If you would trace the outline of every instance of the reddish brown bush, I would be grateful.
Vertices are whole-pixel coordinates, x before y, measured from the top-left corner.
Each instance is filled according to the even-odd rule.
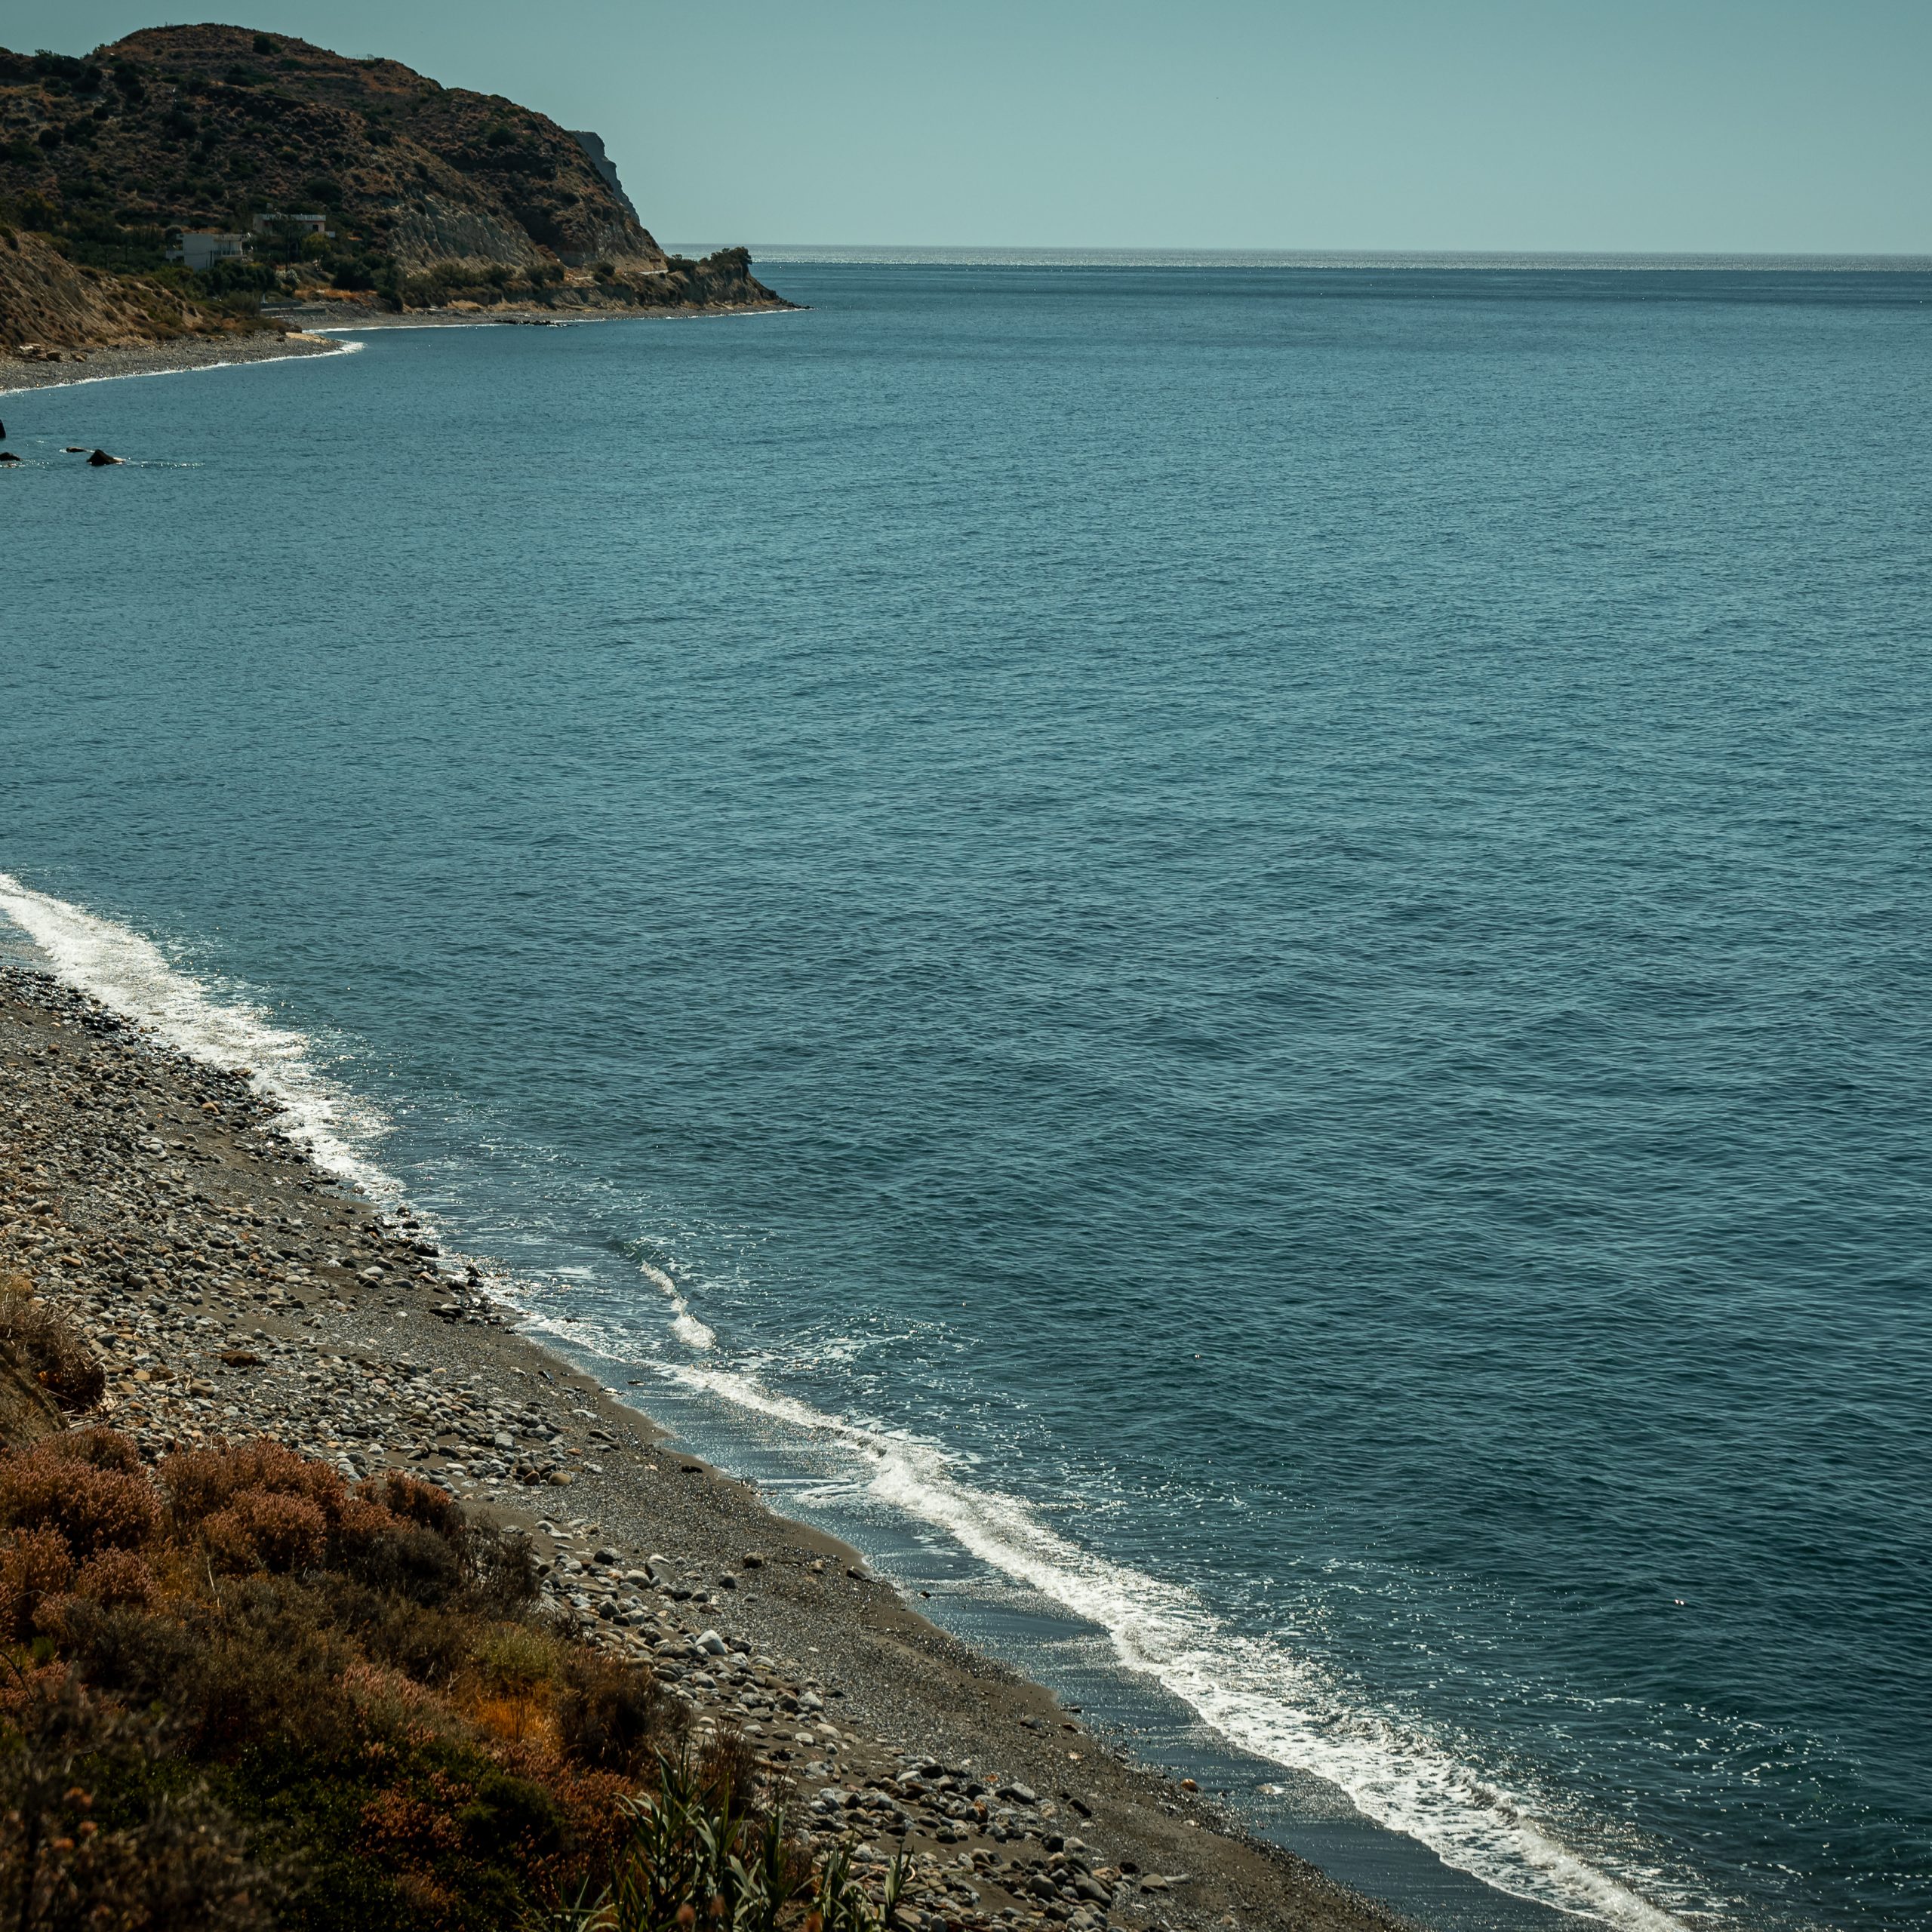
[[[391,1471],[365,1487],[367,1493],[394,1515],[414,1522],[451,1542],[460,1539],[464,1527],[461,1509],[455,1498],[442,1487],[403,1472]]]
[[[106,1432],[82,1432],[75,1437],[52,1437],[0,1466],[0,1522],[17,1529],[51,1528],[61,1534],[73,1556],[83,1560],[103,1549],[136,1549],[149,1541],[158,1525],[161,1512],[152,1487],[143,1475],[115,1466],[120,1438],[103,1441]]]
[[[401,1526],[401,1520],[363,1491],[351,1492],[346,1498],[336,1527],[338,1548],[346,1558],[353,1559],[381,1538],[394,1534]]]
[[[263,1569],[286,1574],[319,1567],[328,1552],[328,1526],[321,1509],[307,1497],[252,1487],[235,1494],[226,1508],[205,1518],[200,1528],[210,1555],[220,1567],[239,1573]]]
[[[32,1635],[35,1614],[43,1600],[66,1591],[75,1573],[72,1555],[63,1537],[55,1529],[44,1527],[16,1532],[0,1545],[0,1641],[19,1641]]]
[[[178,1527],[188,1530],[224,1509],[243,1491],[257,1491],[305,1499],[315,1506],[331,1530],[339,1520],[349,1491],[336,1472],[264,1438],[244,1444],[178,1453],[165,1460],[159,1472]]]
[[[153,1601],[158,1591],[156,1580],[147,1563],[132,1550],[112,1549],[100,1552],[82,1565],[74,1578],[72,1587],[75,1595],[104,1606],[130,1605],[143,1607]]]

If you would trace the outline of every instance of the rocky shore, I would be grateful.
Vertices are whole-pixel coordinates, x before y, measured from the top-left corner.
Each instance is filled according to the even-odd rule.
[[[277,1131],[277,1110],[248,1072],[197,1064],[81,995],[29,968],[0,964],[0,1279],[25,1275],[42,1299],[84,1327],[107,1373],[98,1419],[134,1438],[150,1462],[176,1447],[266,1435],[355,1476],[400,1467],[428,1477],[535,1541],[547,1606],[603,1649],[646,1660],[700,1730],[737,1728],[782,1778],[820,1841],[856,1840],[857,1866],[878,1876],[903,1847],[912,1871],[902,1921],[924,1932],[954,1927],[1278,1927],[1358,1932],[1404,1923],[1284,1851],[1244,1837],[1196,1792],[1121,1755],[1052,1698],[918,1617],[847,1546],[768,1511],[750,1488],[680,1453],[648,1418],[518,1334],[477,1266],[447,1254],[406,1208],[377,1206],[338,1184]]]

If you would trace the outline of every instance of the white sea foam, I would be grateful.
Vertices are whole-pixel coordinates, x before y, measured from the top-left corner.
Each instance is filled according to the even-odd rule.
[[[0,911],[27,936],[52,971],[120,1015],[149,1029],[178,1051],[218,1067],[251,1069],[258,1087],[282,1109],[276,1125],[328,1171],[380,1196],[400,1191],[372,1158],[388,1124],[377,1109],[334,1088],[314,1067],[306,1035],[276,1025],[253,1004],[229,989],[217,992],[196,976],[171,963],[158,946],[128,928],[24,884],[11,875],[0,872]]]
[[[641,1260],[637,1263],[640,1273],[670,1303],[672,1309],[672,1331],[688,1347],[697,1352],[708,1352],[715,1348],[717,1338],[714,1331],[691,1313],[687,1300],[670,1275],[648,1263]]]
[[[91,383],[179,374],[194,374],[219,369],[258,367],[288,361],[318,360],[356,352],[365,345],[358,341],[335,342],[325,352],[290,351],[281,355],[216,361],[163,368],[118,371],[101,374],[63,379],[57,387],[74,387]],[[0,395],[25,395],[50,386],[29,385],[11,389],[0,389]],[[319,336],[322,331],[313,331],[308,333]]]
[[[960,1480],[954,1457],[937,1444],[852,1423],[768,1388],[754,1377],[700,1364],[658,1364],[678,1382],[839,1445],[858,1460],[869,1493],[890,1509],[943,1528],[974,1556],[1106,1630],[1123,1666],[1157,1680],[1235,1745],[1259,1756],[1317,1774],[1343,1789],[1368,1817],[1421,1841],[1448,1863],[1506,1891],[1638,1932],[1683,1932],[1681,1921],[1566,1847],[1536,1819],[1527,1802],[1500,1790],[1415,1727],[1361,1709],[1277,1639],[1231,1632],[1192,1590],[1109,1561],[1049,1529],[1023,1500]]]

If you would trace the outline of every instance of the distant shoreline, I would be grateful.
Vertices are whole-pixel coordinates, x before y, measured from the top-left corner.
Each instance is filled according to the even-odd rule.
[[[208,340],[191,338],[136,347],[112,347],[63,352],[60,361],[45,362],[0,355],[0,396],[121,377],[169,374],[318,355],[341,355],[354,346],[340,338],[380,330],[472,328],[528,325],[569,327],[616,321],[696,320],[802,312],[801,304],[757,304],[577,313],[562,318],[540,312],[408,312],[312,322],[303,332]]]

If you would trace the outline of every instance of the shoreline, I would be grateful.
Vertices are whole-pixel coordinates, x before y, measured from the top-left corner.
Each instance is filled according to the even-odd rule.
[[[654,1659],[704,1723],[737,1722],[798,1782],[801,1803],[876,1820],[922,1767],[944,1766],[1017,1796],[958,1818],[921,1802],[906,1842],[937,1860],[945,1896],[966,1914],[1091,1928],[1281,1924],[1317,1932],[1386,1932],[1411,1922],[1246,1829],[1210,1800],[1094,1733],[1048,1690],[919,1616],[838,1539],[773,1512],[749,1485],[681,1451],[660,1423],[516,1331],[512,1315],[489,1301],[476,1268],[441,1256],[425,1229],[352,1192],[270,1125],[278,1112],[248,1076],[194,1061],[44,971],[0,963],[0,1180],[15,1196],[0,1212],[0,1274],[26,1272],[43,1296],[81,1322],[109,1365],[109,1391],[95,1419],[134,1435],[151,1460],[177,1443],[268,1433],[358,1475],[398,1466],[435,1477],[470,1506],[531,1532],[546,1561],[583,1565],[574,1606],[614,1651]],[[770,1727],[683,1657],[708,1632],[769,1651],[823,1690],[817,1732]],[[1029,1838],[1061,1841],[1111,1879],[1074,1891],[1014,1861]]]
[[[197,337],[135,347],[100,348],[63,353],[60,361],[42,362],[0,355],[0,395],[125,377],[176,374],[321,355],[338,355],[349,352],[346,344],[311,333],[287,335],[246,336],[214,342]]]
[[[501,327],[566,327],[625,321],[693,321],[799,312],[802,306],[786,302],[589,311],[561,315],[546,311],[411,312],[392,315],[369,313],[337,320],[320,310],[285,336],[245,336],[214,342],[196,337],[132,347],[105,347],[60,352],[59,361],[26,359],[0,352],[0,396],[124,377],[167,374],[349,352],[352,346],[341,339],[379,330]]]

